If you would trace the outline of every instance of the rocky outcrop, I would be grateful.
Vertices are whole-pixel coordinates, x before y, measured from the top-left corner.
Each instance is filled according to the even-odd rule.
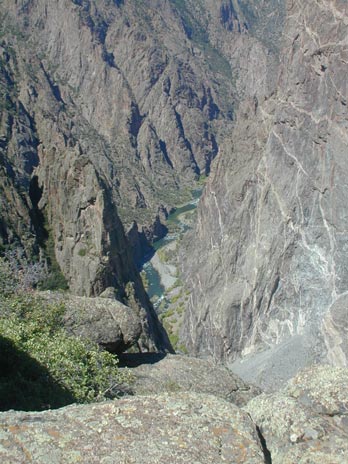
[[[105,288],[112,286],[115,290],[119,301],[131,307],[135,314],[142,314],[143,327],[141,343],[144,349],[170,349],[170,344],[149,302],[134,264],[132,254],[119,217],[110,180],[97,168],[92,156],[103,158],[105,147],[92,144],[83,148],[81,144],[83,130],[88,131],[88,125],[81,118],[73,124],[66,109],[39,59],[32,56],[26,46],[21,50],[2,41],[2,76],[8,89],[14,88],[13,93],[3,94],[6,107],[2,107],[2,130],[4,134],[2,141],[0,162],[1,162],[2,195],[0,200],[2,244],[20,244],[29,255],[36,254],[61,268],[73,293],[89,296],[99,295]]]
[[[155,363],[145,363],[132,369],[131,372],[135,377],[135,381],[132,385],[133,392],[137,395],[146,395],[164,392],[172,393],[175,392],[192,392],[210,394],[228,401],[239,406],[243,406],[254,397],[260,394],[260,390],[244,382],[225,367],[214,365],[211,361],[176,355],[169,355]],[[129,360],[139,358],[139,355],[128,355]],[[124,359],[127,360],[126,354]]]
[[[347,32],[347,7],[344,3],[325,0],[304,2],[286,1],[286,19],[284,23],[278,64],[270,67],[266,73],[279,76],[272,86],[263,86],[264,76],[240,106],[230,143],[225,143],[215,164],[199,209],[195,237],[186,247],[185,277],[192,294],[183,326],[182,340],[192,353],[233,361],[237,373],[266,387],[272,387],[295,374],[300,368],[320,359],[327,359],[336,364],[344,364],[348,333],[336,322],[344,318],[344,300],[348,285],[346,237],[347,217],[345,210],[347,165],[346,156],[348,147],[346,133],[347,125],[346,52],[343,46]]]
[[[51,303],[63,304],[65,309],[63,323],[68,333],[77,337],[85,338],[96,343],[108,351],[119,354],[131,347],[137,344],[140,337],[146,326],[146,310],[139,308],[138,313],[129,307],[124,305],[115,299],[112,289],[108,292],[105,296],[93,298],[81,297],[53,292],[40,292],[40,297]]]
[[[147,464],[166,462],[177,464],[197,462],[204,464],[231,462],[238,464],[264,464],[264,457],[255,426],[248,415],[233,405],[212,396],[186,393],[177,393],[171,396],[163,395],[130,398],[108,403],[83,406],[70,406],[59,410],[40,413],[1,413],[0,457],[3,462],[20,463],[30,460],[38,464],[49,462],[57,463],[82,461],[87,464],[98,463],[122,463],[127,462]]]
[[[217,386],[217,378],[209,386],[207,381],[196,373],[202,369],[202,361],[188,359],[188,365],[183,375],[198,383],[193,386],[194,391],[202,381],[202,393],[173,390],[166,393],[136,396],[97,404],[68,406],[58,410],[31,413],[11,411],[0,413],[0,456],[3,462],[20,463],[30,461],[37,463],[55,462],[62,463],[82,460],[85,464],[110,462],[157,463],[164,462],[179,463],[196,462],[202,464],[230,462],[234,464],[261,463],[286,464],[323,463],[346,464],[348,455],[347,439],[348,427],[348,370],[326,366],[314,366],[302,372],[289,382],[287,387],[276,393],[256,396],[242,409],[221,398],[208,394],[209,388],[219,396],[223,390]],[[180,358],[169,357],[166,366],[170,369],[182,366]],[[155,367],[151,374],[159,387],[158,376],[154,375]],[[223,385],[227,378],[224,373],[220,379]],[[215,374],[221,375],[221,370],[214,370]]]
[[[246,409],[257,424],[262,434],[266,439],[267,447],[271,455],[273,464],[301,463],[327,463],[344,464],[348,458],[348,397],[347,393],[348,381],[348,373],[347,369],[332,368],[328,366],[320,366],[305,370],[292,380],[284,390],[271,395],[264,394],[254,399],[247,405]]]

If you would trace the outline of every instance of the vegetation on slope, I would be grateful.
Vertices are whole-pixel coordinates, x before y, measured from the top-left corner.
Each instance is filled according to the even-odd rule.
[[[117,396],[120,391],[120,385],[129,380],[129,375],[117,369],[118,360],[108,352],[102,350],[94,343],[68,335],[63,327],[64,306],[60,304],[48,304],[30,288],[35,284],[27,275],[39,275],[36,265],[29,265],[25,268],[20,267],[15,274],[10,262],[0,257],[0,410],[14,409],[29,410],[38,410],[60,407],[73,402],[84,403]]]

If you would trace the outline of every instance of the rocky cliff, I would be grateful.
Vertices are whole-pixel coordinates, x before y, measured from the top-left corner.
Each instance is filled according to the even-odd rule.
[[[51,2],[45,0],[16,2],[0,0],[0,82],[0,246],[18,245],[30,256],[38,257],[63,274],[73,294],[97,296],[106,288],[114,287],[119,300],[139,311],[146,307],[150,326],[158,326],[133,261],[140,261],[152,240],[166,232],[162,222],[170,209],[187,196],[198,176],[209,172],[224,132],[232,122],[235,91],[231,81],[230,64],[206,30],[212,13],[212,27],[237,37],[245,32],[245,26],[241,25],[231,2],[201,3],[172,1],[158,2],[68,0]]]
[[[234,368],[246,377],[256,379],[265,386],[273,386],[292,375],[301,367],[323,358],[337,365],[347,365],[347,337],[346,294],[348,289],[346,189],[347,165],[347,56],[346,43],[348,20],[348,10],[345,2],[326,0],[302,2],[296,1],[282,2],[286,10],[284,18],[277,23],[281,32],[276,51],[278,58],[266,71],[269,77],[259,76],[259,81],[268,81],[269,87],[255,84],[253,93],[248,89],[237,113],[237,122],[230,139],[221,148],[199,208],[195,239],[187,245],[184,272],[192,294],[186,313],[182,337],[192,353],[213,356],[220,360],[235,361]],[[260,20],[256,35],[263,24]]]
[[[190,2],[116,2],[70,1],[49,3],[44,0],[37,2],[9,2],[3,0],[1,4],[2,90],[1,121],[2,165],[5,172],[3,187],[13,199],[2,206],[1,238],[5,244],[17,237],[26,247],[39,238],[40,227],[45,226],[53,236],[56,259],[75,292],[90,294],[98,293],[103,285],[103,269],[120,274],[120,263],[111,263],[119,249],[124,248],[119,217],[127,231],[137,231],[131,235],[135,249],[142,236],[149,241],[164,233],[158,223],[177,202],[198,175],[209,172],[211,162],[218,152],[219,137],[232,120],[234,98],[230,64],[210,40],[206,28],[209,16],[209,2],[191,9]],[[239,22],[227,6],[226,29]],[[218,9],[213,23],[224,30]],[[16,205],[19,213],[14,212],[8,203]],[[237,35],[243,32],[240,26]]]
[[[106,288],[113,287],[119,300],[146,315],[151,327],[159,326],[145,293],[133,259],[140,260],[150,241],[164,233],[163,220],[170,209],[188,193],[198,175],[213,171],[200,206],[195,237],[185,250],[184,276],[191,293],[181,337],[192,353],[209,355],[231,362],[250,356],[248,361],[234,366],[241,374],[257,376],[262,384],[274,373],[281,379],[321,357],[342,365],[346,364],[346,294],[347,290],[345,188],[346,60],[344,44],[347,25],[347,8],[342,2],[330,0],[293,1],[213,0],[119,1],[65,0],[61,2],[0,0],[1,9],[0,226],[1,244],[21,244],[29,255],[37,255],[61,269],[74,294],[97,296]]]

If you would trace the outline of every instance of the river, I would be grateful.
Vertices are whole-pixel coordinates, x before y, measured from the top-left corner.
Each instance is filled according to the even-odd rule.
[[[175,248],[177,242],[181,236],[191,228],[187,221],[183,219],[187,213],[196,209],[200,197],[202,193],[202,189],[197,189],[192,191],[192,199],[187,203],[179,207],[167,217],[166,225],[170,232],[163,238],[153,243],[153,247],[156,253],[143,265],[142,270],[145,271],[147,283],[147,292],[156,309],[158,308],[164,297],[165,292],[170,287],[174,286],[177,279],[177,268],[175,264],[163,262],[160,257],[159,251],[163,249]],[[167,246],[173,244],[171,248]]]

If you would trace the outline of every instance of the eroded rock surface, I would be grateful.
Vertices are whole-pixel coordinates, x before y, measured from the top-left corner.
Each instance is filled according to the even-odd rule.
[[[65,303],[66,308],[66,312],[64,316],[64,324],[68,331],[76,336],[89,339],[97,343],[109,351],[119,353],[136,344],[142,332],[142,323],[146,318],[143,310],[142,317],[130,308],[115,300],[104,298],[89,298],[73,296],[66,298],[62,297],[61,301]]]
[[[131,370],[135,377],[135,382],[132,386],[133,393],[144,395],[162,392],[192,392],[210,394],[228,401],[239,406],[243,406],[252,398],[260,393],[259,389],[247,384],[224,367],[215,365],[212,361],[176,355],[167,355],[165,358],[153,364],[143,364]]]
[[[348,365],[348,295],[342,295],[334,301],[334,302],[330,307],[323,320],[321,328],[327,352],[327,358],[330,363],[343,367]]]
[[[3,462],[20,463],[32,461],[38,464],[48,463],[59,464],[79,461],[88,464],[118,464],[130,462],[137,464],[169,463],[176,464],[196,463],[205,464],[229,462],[235,464],[264,464],[264,457],[255,426],[248,414],[231,404],[213,396],[190,393],[176,393],[172,395],[159,395],[130,398],[102,404],[82,406],[70,406],[59,410],[40,413],[0,413],[0,457]]]
[[[162,351],[172,351],[167,335],[161,325],[156,325],[156,320],[152,320],[150,314],[142,306],[129,307],[116,300],[114,291],[109,287],[103,296],[91,298],[75,296],[67,293],[51,292],[39,292],[40,297],[51,303],[60,303],[64,305],[65,310],[63,318],[63,323],[68,332],[74,336],[86,338],[98,344],[103,348],[113,353],[119,354],[134,346],[138,349],[146,351],[154,351],[158,349]]]
[[[286,388],[277,393],[269,395],[264,394],[252,400],[245,409],[250,413],[253,419],[258,425],[262,434],[266,440],[267,447],[271,454],[273,464],[319,463],[345,464],[348,458],[348,370],[322,366],[307,369],[291,380]]]
[[[74,294],[90,297],[99,295],[108,287],[116,287],[121,302],[136,309],[140,306],[146,308],[152,346],[167,347],[167,341],[159,341],[161,330],[147,298],[133,260],[140,262],[151,241],[165,233],[164,218],[193,184],[198,175],[207,173],[233,123],[235,102],[257,84],[264,89],[269,89],[274,79],[265,72],[274,59],[265,46],[248,34],[247,15],[237,1],[122,1],[92,0],[51,2],[47,0],[17,2],[0,0],[0,82],[0,247],[21,245],[30,257],[36,256],[62,272]]]

